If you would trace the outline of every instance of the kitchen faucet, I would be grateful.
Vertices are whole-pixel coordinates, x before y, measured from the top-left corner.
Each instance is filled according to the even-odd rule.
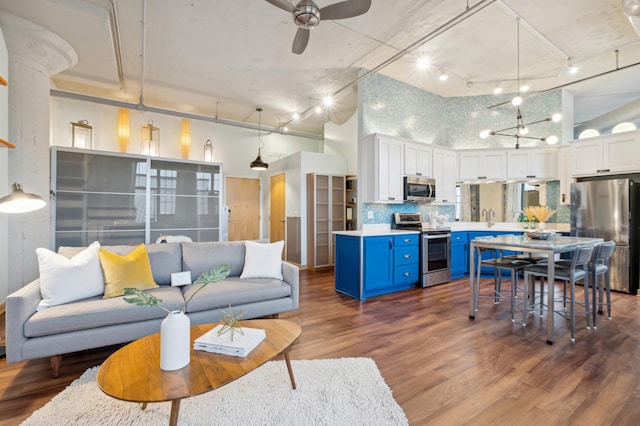
[[[487,222],[487,226],[490,228],[491,227],[495,224],[492,220],[492,218],[495,218],[495,212],[494,210],[490,208],[491,209],[483,209],[481,213],[481,218],[482,216],[486,217]]]

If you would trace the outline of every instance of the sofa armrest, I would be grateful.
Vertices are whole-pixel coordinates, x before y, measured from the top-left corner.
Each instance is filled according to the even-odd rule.
[[[17,362],[23,360],[22,355],[22,346],[27,339],[24,334],[24,324],[36,311],[37,306],[41,299],[40,284],[40,280],[36,279],[8,296],[6,302],[6,322],[5,326],[6,330],[6,348],[7,362]]]
[[[293,309],[298,309],[299,305],[299,269],[296,265],[283,261],[282,266],[283,279],[287,283],[292,287],[291,292],[291,296],[293,300]]]

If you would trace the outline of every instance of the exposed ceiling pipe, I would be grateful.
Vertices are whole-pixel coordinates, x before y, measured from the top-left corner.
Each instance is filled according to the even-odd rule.
[[[635,100],[626,105],[625,105],[579,125],[574,128],[574,135],[579,135],[583,130],[592,129],[598,130],[601,134],[605,133],[618,124],[624,122],[632,122],[640,120],[640,100]]]
[[[186,118],[221,124],[254,130],[258,130],[258,126],[251,123],[243,122],[208,116],[143,105],[144,111],[182,118]],[[120,108],[126,108],[134,110],[140,109],[141,105],[132,103],[69,92],[55,89],[50,89],[50,95],[52,96],[83,101]],[[316,140],[324,140],[323,136],[315,134],[290,130],[285,135],[299,137]],[[270,132],[283,133],[277,128],[261,125],[261,130]]]
[[[465,11],[457,15],[437,28],[406,47],[370,70],[367,70],[359,74],[357,78],[335,91],[332,96],[335,98],[340,93],[356,84],[371,74],[374,74],[403,57],[407,54],[452,28],[463,22],[467,19],[499,0],[479,0],[474,6],[469,7],[468,1]],[[315,109],[316,105],[309,105],[308,108],[300,113],[300,117],[302,118]],[[295,120],[291,119],[280,124],[276,129],[280,130],[288,125]]]
[[[141,31],[142,35],[141,58],[141,79],[140,83],[141,87],[140,92],[139,103],[137,107],[138,110],[145,110],[144,101],[145,70],[146,50],[146,31],[147,9],[147,4],[146,0],[142,0],[142,10]]]
[[[126,90],[125,80],[123,66],[122,53],[120,39],[119,24],[116,4],[114,0],[107,0],[108,6],[109,21],[110,25],[117,71],[121,90]]]

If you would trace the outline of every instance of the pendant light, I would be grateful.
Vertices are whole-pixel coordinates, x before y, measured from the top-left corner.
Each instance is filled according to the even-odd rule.
[[[0,213],[24,213],[34,211],[44,207],[46,203],[43,198],[35,194],[24,192],[21,184],[15,183],[12,186],[12,192],[8,195],[0,198]]]
[[[258,136],[259,144],[258,154],[255,160],[250,163],[250,168],[253,170],[268,170],[268,164],[264,162],[261,158],[261,148],[265,145],[261,140],[261,116],[262,108],[257,107],[256,110],[258,112],[259,116]]]

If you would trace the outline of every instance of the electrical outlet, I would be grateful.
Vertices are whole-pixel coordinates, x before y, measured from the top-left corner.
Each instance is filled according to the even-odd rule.
[[[368,211],[367,214],[368,219],[374,219],[374,212],[372,211]]]

